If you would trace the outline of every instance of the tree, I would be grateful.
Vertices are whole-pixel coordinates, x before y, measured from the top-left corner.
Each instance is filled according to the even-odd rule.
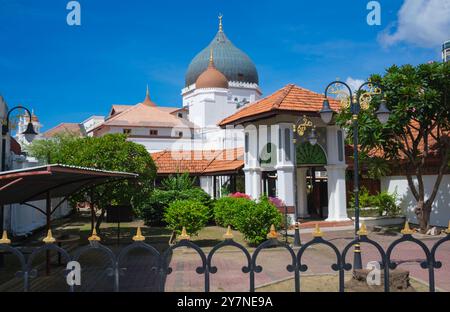
[[[382,152],[383,157],[393,163],[404,172],[411,192],[417,202],[415,210],[422,233],[428,230],[432,205],[436,197],[443,175],[449,171],[450,143],[449,131],[450,127],[450,63],[440,63],[434,62],[417,66],[407,65],[399,67],[394,65],[386,70],[385,76],[373,75],[370,80],[380,84],[383,88],[391,114],[387,125],[382,125],[377,121],[374,113],[378,107],[380,98],[374,97],[369,109],[361,113],[359,118],[360,126],[359,131],[361,148],[365,153],[377,149]],[[423,176],[431,167],[437,176],[430,194],[426,196]],[[352,130],[347,121],[351,119],[348,110],[342,112],[338,118],[338,122],[348,130],[351,135]]]
[[[152,189],[156,172],[156,167],[148,151],[141,145],[126,140],[126,136],[121,134],[108,134],[102,137],[79,137],[69,134],[62,134],[48,140],[36,140],[28,147],[28,153],[44,163],[54,163],[86,167],[105,170],[129,172],[140,174],[137,180],[125,180],[97,186],[92,191],[93,201],[101,213],[95,224],[98,231],[105,214],[105,207],[108,205],[132,203],[135,210],[139,210],[144,198],[149,197]],[[85,191],[72,197],[72,201],[85,201],[90,194]]]

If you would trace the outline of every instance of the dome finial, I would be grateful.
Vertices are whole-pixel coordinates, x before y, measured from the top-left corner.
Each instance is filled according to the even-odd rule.
[[[214,67],[214,59],[213,52],[213,48],[210,48],[210,53],[209,62],[209,66]]]
[[[146,97],[149,98],[150,98],[149,93],[149,87],[147,83],[146,88]]]
[[[219,17],[218,15],[219,21],[219,32],[223,32],[223,26],[222,21],[223,17],[222,13],[219,13]]]

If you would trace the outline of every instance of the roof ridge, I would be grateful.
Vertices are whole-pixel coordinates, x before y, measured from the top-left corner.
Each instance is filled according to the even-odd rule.
[[[289,94],[295,85],[293,84],[288,84],[282,89],[282,93],[280,98],[275,101],[275,102],[272,106],[272,108],[278,108],[280,107],[282,103]]]
[[[60,122],[60,123],[53,127],[45,131],[44,134],[61,126],[68,124],[80,125],[80,123],[72,122]]]
[[[212,164],[212,162],[216,160],[218,156],[223,154],[224,150],[220,150],[220,152],[214,156],[214,157],[205,167],[204,169],[203,167],[202,173],[204,173],[208,167]]]

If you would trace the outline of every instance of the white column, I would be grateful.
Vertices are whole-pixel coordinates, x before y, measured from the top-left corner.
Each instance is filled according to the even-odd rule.
[[[245,142],[249,145],[245,147],[246,151],[245,156],[245,166],[243,170],[245,174],[245,190],[246,194],[250,196],[254,199],[258,199],[261,195],[261,170],[258,159],[258,129],[254,126],[247,126],[245,132],[246,136],[248,136],[247,142]]]
[[[261,186],[262,188],[262,176],[260,168],[254,168],[249,170],[252,172],[251,177],[252,193],[250,194],[253,199],[259,199],[261,195],[262,191]]]
[[[278,197],[283,200],[286,206],[291,207],[295,207],[294,184],[294,166],[279,166],[277,168],[278,192]]]
[[[307,168],[297,168],[297,194],[298,216],[301,218],[309,217],[307,206],[307,193],[306,176]]]
[[[337,125],[327,126],[327,159],[328,163],[326,167],[328,179],[328,216],[327,221],[337,221],[348,220],[346,202],[346,184],[345,179],[346,169],[344,147],[344,133],[339,137],[338,132],[342,131]],[[340,151],[343,154],[339,154]]]
[[[328,216],[327,221],[339,221],[348,220],[346,202],[346,184],[345,179],[346,165],[327,165],[326,167],[328,178]]]

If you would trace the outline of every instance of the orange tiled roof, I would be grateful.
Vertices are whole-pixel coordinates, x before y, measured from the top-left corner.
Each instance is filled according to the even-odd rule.
[[[272,112],[275,114],[280,111],[312,112],[317,113],[321,110],[324,97],[323,95],[319,94],[292,84],[288,84],[288,85],[272,94],[258,101],[243,108],[232,115],[222,120],[219,124],[220,126],[224,126],[228,124],[236,124],[244,121],[256,120],[261,114],[269,114]],[[335,110],[339,110],[339,101],[330,98],[329,100],[331,108]]]
[[[122,105],[120,106],[121,111],[117,112],[93,130],[96,130],[104,126],[130,126],[153,127],[168,127],[193,128],[194,124],[184,119],[179,118],[171,114],[171,113],[179,108],[173,107],[163,107],[148,105],[144,103],[139,103],[135,105],[126,107]],[[112,112],[115,107],[113,106]]]
[[[60,133],[66,133],[75,135],[80,136],[84,136],[85,134],[84,128],[83,128],[81,124],[75,123],[62,123],[58,125],[43,133],[44,138],[50,138]]]
[[[158,174],[170,174],[188,172],[191,174],[207,174],[231,172],[237,171],[244,166],[243,155],[243,148],[238,148],[236,149],[232,149],[213,151],[194,150],[179,152],[165,151],[153,153],[151,155],[157,167]]]

